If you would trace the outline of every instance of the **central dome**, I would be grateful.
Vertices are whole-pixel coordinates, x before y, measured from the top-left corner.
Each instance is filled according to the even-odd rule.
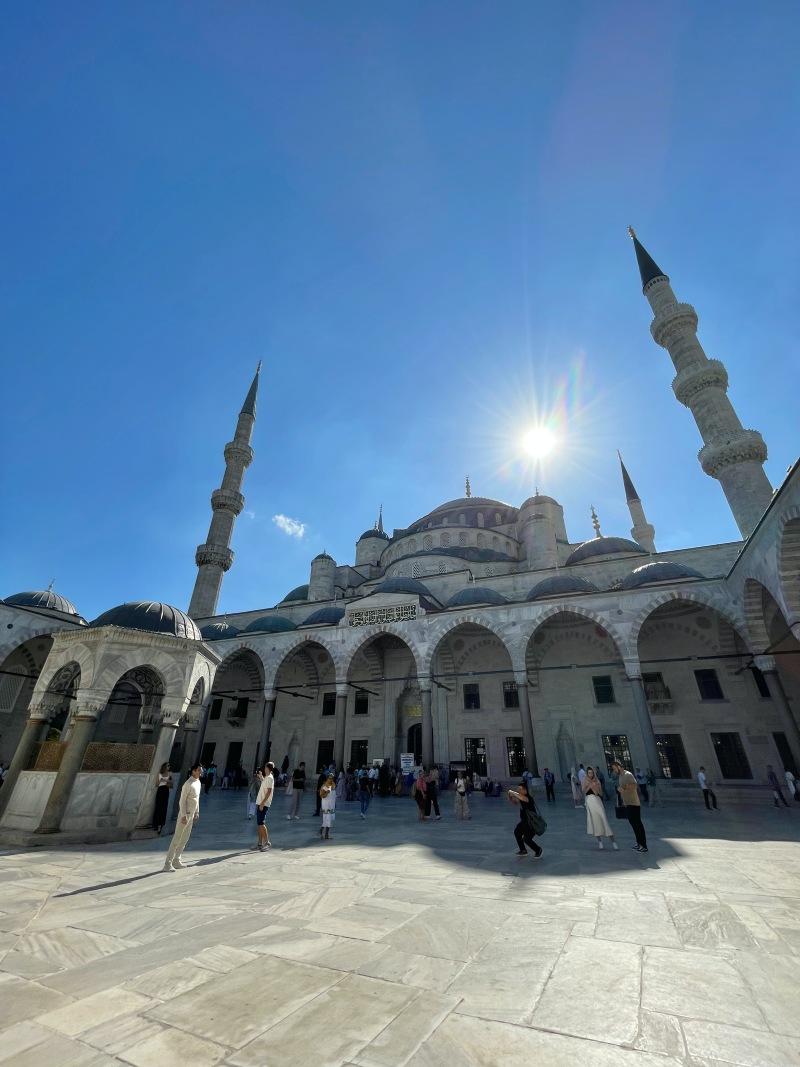
[[[92,629],[112,625],[125,628],[160,633],[196,641],[202,640],[201,632],[192,619],[179,609],[161,602],[129,602],[108,610],[89,624]]]
[[[517,522],[518,509],[504,502],[492,499],[472,496],[460,498],[444,503],[410,525],[405,532],[409,533],[422,531],[430,526],[452,525],[479,526],[491,527]],[[483,516],[483,522],[478,521],[479,514]],[[463,514],[464,521],[459,520]]]

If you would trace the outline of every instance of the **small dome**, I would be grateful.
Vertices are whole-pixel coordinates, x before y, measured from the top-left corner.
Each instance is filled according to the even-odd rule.
[[[78,612],[76,608],[70,601],[51,590],[43,591],[26,591],[5,598],[4,603],[8,606],[28,607],[49,610],[71,615],[78,616]]]
[[[555,575],[541,581],[528,592],[526,600],[534,600],[554,596],[577,593],[598,592],[597,587],[586,579],[576,575]]]
[[[200,632],[203,639],[211,641],[235,637],[240,633],[240,630],[226,621],[221,621],[208,624],[200,628]]]
[[[284,603],[294,601],[302,601],[308,599],[309,584],[305,584],[297,587],[290,591],[279,603]]]
[[[95,628],[112,625],[144,631],[162,633],[191,640],[202,640],[202,634],[192,619],[179,609],[159,602],[129,602],[110,609],[89,624]]]
[[[448,603],[447,607],[462,607],[474,605],[501,605],[509,603],[507,598],[492,588],[476,586],[471,584],[457,592]]]
[[[662,561],[645,564],[634,570],[622,580],[621,587],[626,590],[635,589],[641,586],[661,582],[691,578],[703,578],[704,576],[692,568],[670,561]]]
[[[245,633],[277,633],[291,631],[297,628],[296,624],[290,620],[282,616],[264,616],[254,620],[247,624],[243,631]]]
[[[530,505],[541,504],[547,503],[560,507],[559,503],[553,498],[545,495],[537,494],[527,499],[521,506],[520,511]]]
[[[327,625],[337,625],[343,617],[345,613],[345,608],[329,607],[325,607],[319,609],[311,614],[301,625],[305,626],[314,625],[318,626]]]
[[[430,597],[431,593],[423,583],[413,578],[394,577],[384,580],[371,592],[376,593],[403,593],[421,596]]]
[[[596,557],[617,554],[630,554],[634,553],[644,555],[648,554],[642,546],[631,540],[619,537],[608,537],[600,536],[583,543],[574,550],[567,559],[565,565],[572,565]]]
[[[333,557],[324,551],[316,555],[311,562],[315,562],[323,560],[329,560],[334,563]]]
[[[377,538],[388,541],[391,539],[388,534],[375,528],[372,528],[361,534],[358,540],[360,541],[367,538]]]

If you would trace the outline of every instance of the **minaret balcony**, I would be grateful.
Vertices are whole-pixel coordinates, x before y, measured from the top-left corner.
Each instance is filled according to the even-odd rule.
[[[679,402],[689,407],[696,396],[707,389],[714,388],[726,391],[728,386],[728,376],[725,366],[718,360],[711,359],[703,362],[694,363],[685,368],[677,374],[672,383],[672,389]]]
[[[650,330],[654,339],[661,347],[668,348],[673,341],[688,330],[695,334],[698,324],[698,316],[693,306],[685,303],[672,303],[658,313],[651,324]]]
[[[227,572],[233,564],[234,554],[232,550],[226,547],[209,544],[202,544],[197,547],[195,559],[198,567],[205,565],[209,565],[221,567],[224,572]]]
[[[758,431],[744,429],[731,436],[724,442],[705,445],[698,454],[702,468],[707,475],[716,478],[725,468],[743,463],[754,462],[762,465],[767,458],[768,452],[766,444]]]
[[[226,464],[235,464],[239,466],[243,469],[249,466],[253,460],[254,454],[253,449],[248,445],[236,441],[227,443],[224,450],[224,455]]]
[[[218,489],[211,494],[211,506],[214,511],[221,510],[227,510],[238,516],[244,508],[244,498],[242,494],[234,490]]]

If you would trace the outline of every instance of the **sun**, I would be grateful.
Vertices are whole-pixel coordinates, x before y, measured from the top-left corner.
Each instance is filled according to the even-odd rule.
[[[538,426],[531,428],[524,433],[521,443],[522,449],[527,456],[535,460],[542,459],[551,453],[557,444],[556,435],[546,426]]]

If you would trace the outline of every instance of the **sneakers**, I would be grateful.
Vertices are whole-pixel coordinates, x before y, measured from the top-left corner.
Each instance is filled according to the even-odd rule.
[[[527,851],[523,849],[524,850],[519,850],[515,853],[516,855],[521,857],[526,856],[528,855]]]
[[[641,851],[641,847],[637,844],[635,844],[635,845],[631,847],[633,851]]]
[[[180,859],[175,859],[173,862],[173,869],[186,869],[186,865],[181,863]]]
[[[291,821],[292,817],[291,815],[287,815],[286,817],[287,821]]]
[[[360,816],[363,819],[365,819],[365,813],[361,811]]]
[[[613,850],[619,850],[619,847],[615,840],[612,840],[611,844]]]
[[[301,817],[297,814],[292,817],[296,820],[299,820],[300,818]]]
[[[163,872],[175,872],[175,867],[174,867],[169,863],[165,863],[164,867],[162,869]]]
[[[598,843],[598,848],[601,850],[605,849],[604,848],[604,844],[602,840],[599,840]]]
[[[435,821],[440,821],[442,817],[440,816],[442,815],[437,815]]]
[[[543,854],[543,850],[539,849],[538,853],[533,853],[532,859],[537,860],[541,859]]]
[[[646,853],[649,851],[647,847],[645,846],[639,848],[639,852],[642,853]]]

